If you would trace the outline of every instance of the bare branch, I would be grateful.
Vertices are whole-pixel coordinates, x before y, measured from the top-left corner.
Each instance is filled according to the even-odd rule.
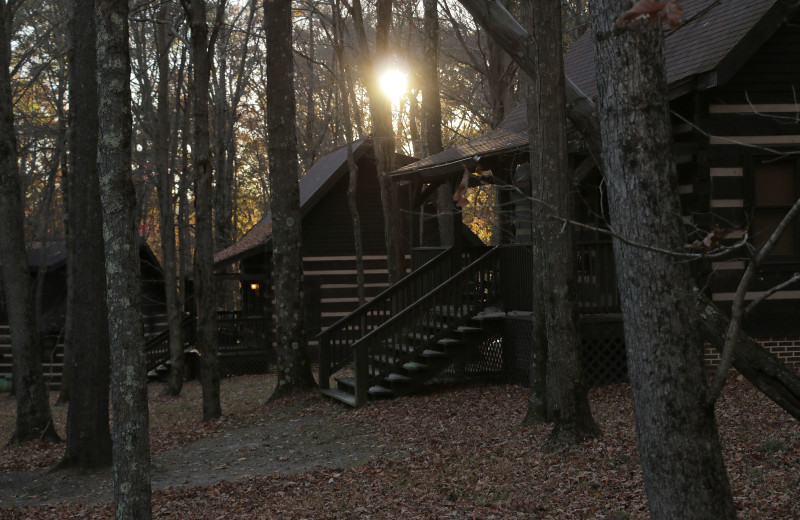
[[[800,273],[794,273],[792,277],[785,281],[771,288],[755,299],[744,309],[744,315],[746,315],[754,309],[759,304],[777,292],[778,292],[796,282],[800,280]]]
[[[787,213],[768,239],[748,265],[740,281],[732,304],[731,319],[725,340],[719,364],[713,380],[706,394],[705,404],[709,407],[713,407],[721,392],[724,385],[726,376],[732,365],[734,348],[738,340],[744,310],[743,306],[747,290],[750,282],[760,266],[767,257],[785,230],[800,212],[800,199],[798,199]]]

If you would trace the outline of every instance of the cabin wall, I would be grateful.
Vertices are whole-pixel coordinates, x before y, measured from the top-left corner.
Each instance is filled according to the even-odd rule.
[[[352,222],[347,199],[349,177],[346,173],[315,206],[303,218],[303,266],[306,285],[306,303],[309,343],[313,350],[317,344],[316,334],[356,309],[358,305],[355,251]],[[365,275],[365,294],[367,301],[389,287],[384,228],[383,209],[374,164],[370,161],[361,160],[359,166],[357,201],[361,226]],[[241,262],[240,269],[243,274],[256,274],[271,270],[267,252],[247,258]],[[406,198],[401,192],[401,207],[407,207]]]
[[[752,242],[763,242],[770,226],[800,194],[800,161],[787,154],[800,152],[800,107],[797,103],[797,89],[800,85],[800,16],[783,26],[736,74],[727,84],[694,96],[694,120],[701,131],[695,131],[689,124],[683,123],[684,135],[692,135],[697,145],[695,170],[692,177],[685,175],[681,183],[682,195],[691,193],[689,222],[707,231],[713,225],[734,230],[727,236],[727,244],[740,240],[747,231]],[[800,337],[800,284],[796,283],[770,297],[745,318],[744,329],[777,353],[798,343],[795,338]],[[800,271],[800,224],[791,227],[780,246],[780,251],[770,257],[746,293],[748,302]],[[713,300],[723,309],[729,309],[747,260],[741,256],[730,260],[706,262],[703,280]]]

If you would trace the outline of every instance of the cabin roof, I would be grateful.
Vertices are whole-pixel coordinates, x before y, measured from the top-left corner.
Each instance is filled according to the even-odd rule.
[[[526,105],[522,103],[517,105],[504,119],[497,128],[459,145],[451,147],[439,153],[427,157],[396,170],[391,175],[396,178],[406,178],[409,173],[419,175],[423,180],[462,171],[462,164],[464,160],[478,156],[486,158],[528,148],[527,122],[526,117]]]
[[[321,201],[343,176],[348,171],[347,162],[347,147],[345,146],[327,154],[318,159],[315,163],[299,181],[301,214],[303,217]],[[271,240],[272,232],[272,216],[270,212],[244,235],[239,241],[225,249],[218,251],[214,256],[214,264],[234,262],[243,258],[262,248]],[[368,138],[352,143],[354,159],[358,161],[368,152],[372,149],[372,140]],[[410,162],[411,158],[397,153],[396,158],[403,163]]]
[[[694,90],[702,90],[726,83],[731,77],[777,29],[796,8],[798,2],[791,0],[742,0],[719,2],[715,0],[683,0],[680,4],[684,11],[684,24],[677,29],[668,33],[665,38],[665,59],[667,78],[671,99]],[[565,57],[565,71],[580,90],[590,97],[596,96],[596,73],[594,65],[595,53],[591,32],[587,31],[573,46]]]
[[[670,96],[674,98],[693,90],[710,88],[726,83],[736,72],[797,8],[797,0],[737,0],[718,3],[714,0],[683,0],[681,4],[684,10],[684,25],[668,34],[665,40],[665,57]],[[424,182],[462,171],[464,162],[478,154],[483,158],[515,152],[528,147],[526,105],[522,103],[511,111],[498,128],[469,141],[399,169],[392,174],[396,180],[416,179]],[[581,91],[591,98],[596,95],[595,53],[591,34],[588,30],[570,49],[565,58],[565,72]]]
[[[44,260],[44,265],[49,270],[55,269],[66,263],[67,253],[65,241],[37,241],[31,243],[27,249],[27,256],[28,266],[31,270],[39,268]],[[41,257],[44,253],[44,258]]]
[[[66,264],[67,258],[67,248],[65,240],[53,240],[49,241],[36,241],[31,243],[27,248],[28,267],[32,270],[39,268],[42,262],[42,248],[44,243],[44,263],[46,268],[51,271],[57,269]],[[140,236],[137,239],[140,257],[152,265],[156,270],[161,270],[160,263],[144,237]]]

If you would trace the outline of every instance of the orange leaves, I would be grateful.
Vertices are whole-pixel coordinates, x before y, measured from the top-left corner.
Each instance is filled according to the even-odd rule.
[[[673,29],[680,27],[680,20],[683,15],[683,9],[677,4],[677,0],[662,1],[650,0],[638,0],[633,7],[621,15],[617,20],[617,27],[623,28],[640,19],[648,18],[651,25],[660,19],[667,23]]]
[[[453,196],[453,200],[458,207],[464,207],[467,202],[466,194],[466,190],[469,184],[469,178],[471,173],[468,167],[465,164],[462,179],[455,192]]]
[[[689,244],[685,244],[684,248],[689,251],[701,252],[703,255],[717,248],[725,237],[734,231],[733,229],[723,228],[715,224],[710,232],[702,240],[696,240]]]

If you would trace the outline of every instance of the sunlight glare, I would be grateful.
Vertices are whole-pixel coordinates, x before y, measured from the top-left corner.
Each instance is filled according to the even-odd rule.
[[[393,104],[396,103],[406,94],[407,84],[407,74],[397,69],[390,69],[383,73],[380,80],[381,88]]]

